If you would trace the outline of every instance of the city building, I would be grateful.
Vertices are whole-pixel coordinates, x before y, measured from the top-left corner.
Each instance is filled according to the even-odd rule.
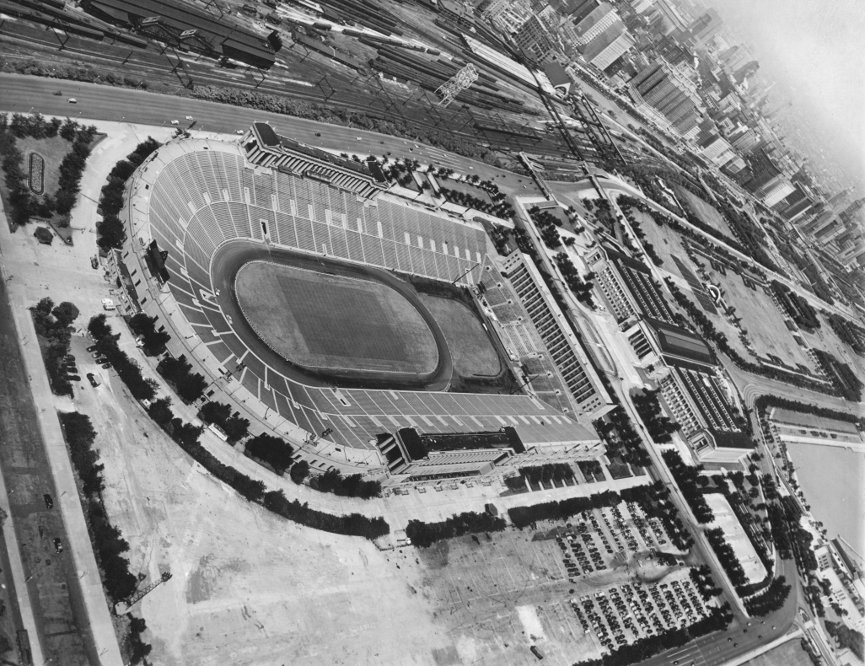
[[[622,22],[618,14],[610,4],[602,2],[594,9],[582,20],[574,23],[576,37],[579,44],[586,45],[612,25]]]
[[[583,49],[582,55],[589,63],[601,70],[605,70],[615,63],[634,46],[634,40],[621,21],[617,21],[590,41]]]
[[[663,115],[681,136],[689,135],[694,136],[698,133],[702,112],[702,103],[694,82],[662,60],[642,69],[629,83],[633,94]]]
[[[596,276],[595,283],[599,290],[607,307],[619,323],[627,322],[638,316],[645,316],[671,323],[676,321],[675,315],[656,284],[648,267],[641,262],[630,257],[610,243],[596,246],[587,256],[586,260],[592,271]]]
[[[541,63],[551,58],[557,48],[557,44],[544,23],[538,16],[533,15],[515,32],[513,38],[518,50],[526,57],[535,62]]]
[[[753,449],[753,442],[741,426],[742,418],[733,405],[732,396],[719,379],[720,368],[711,350],[702,338],[680,326],[644,317],[624,331],[643,368],[651,378],[658,382],[661,396],[669,414],[677,422],[691,449],[701,462],[733,463]]]
[[[687,32],[683,36],[683,40],[692,44],[697,47],[702,47],[707,42],[716,34],[723,24],[722,20],[714,9],[709,9],[695,20],[688,28]]]

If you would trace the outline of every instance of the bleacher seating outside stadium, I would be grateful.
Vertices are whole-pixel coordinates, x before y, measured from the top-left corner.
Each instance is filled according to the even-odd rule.
[[[590,432],[547,404],[525,395],[474,394],[341,388],[341,399],[336,399],[330,388],[307,386],[268,367],[236,336],[213,300],[209,261],[221,243],[238,238],[265,239],[260,220],[265,220],[270,242],[291,249],[328,255],[450,282],[483,257],[486,239],[481,229],[456,220],[445,219],[383,196],[365,202],[350,193],[280,172],[263,170],[247,165],[238,145],[194,139],[171,142],[152,155],[145,172],[137,172],[138,183],[150,186],[146,195],[129,210],[148,224],[133,217],[129,247],[136,249],[151,238],[169,253],[166,265],[171,277],[166,284],[175,302],[148,300],[144,309],[151,315],[165,315],[165,309],[174,307],[186,321],[170,320],[171,326],[189,326],[202,343],[189,348],[181,335],[174,335],[168,349],[174,354],[185,353],[218,376],[231,372],[250,410],[258,400],[265,419],[279,418],[315,434],[331,428],[333,443],[360,449],[375,449],[369,440],[377,434],[410,425],[428,432],[476,431],[514,426],[525,443],[567,442],[589,439]],[[309,217],[310,203],[314,212],[315,222]]]

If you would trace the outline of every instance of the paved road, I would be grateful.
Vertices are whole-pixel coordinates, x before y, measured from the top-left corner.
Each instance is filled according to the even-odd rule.
[[[195,129],[223,133],[234,133],[239,129],[245,130],[255,121],[268,121],[281,133],[305,143],[349,153],[381,155],[389,152],[398,157],[410,157],[419,161],[453,169],[462,173],[475,173],[485,179],[494,179],[503,190],[514,192],[535,188],[532,179],[411,140],[272,113],[228,105],[131,89],[10,74],[0,74],[0,110],[19,112],[39,112],[45,115],[69,116],[75,119],[124,121],[147,125],[168,126],[175,118],[186,126],[185,116],[190,115],[196,119]],[[69,96],[78,100],[77,104],[68,104]],[[60,96],[53,94],[59,90],[63,92]]]

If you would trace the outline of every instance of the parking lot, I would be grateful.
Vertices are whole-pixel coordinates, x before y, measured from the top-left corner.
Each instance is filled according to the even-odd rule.
[[[688,571],[684,569],[675,572],[665,582],[645,585],[638,583],[615,586],[602,591],[572,599],[570,603],[581,627],[584,631],[593,635],[604,650],[610,652],[643,638],[662,635],[671,629],[688,627],[708,615],[709,610],[700,592],[688,576]]]

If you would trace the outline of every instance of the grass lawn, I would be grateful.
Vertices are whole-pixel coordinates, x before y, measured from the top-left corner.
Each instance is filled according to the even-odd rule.
[[[66,154],[71,150],[72,144],[59,136],[50,138],[36,139],[29,137],[17,139],[16,143],[23,156],[22,170],[26,176],[29,172],[29,156],[31,152],[35,152],[42,156],[45,162],[44,179],[44,192],[54,197],[58,187],[59,167]]]
[[[801,646],[798,638],[789,641],[747,662],[747,666],[812,666],[812,662],[806,651]]]
[[[502,368],[497,352],[478,318],[469,309],[466,305],[454,299],[422,294],[421,300],[434,317],[444,333],[453,361],[455,372],[464,377],[493,377],[498,375]]]
[[[250,325],[268,346],[288,360],[304,367],[317,370],[358,370],[371,372],[427,374],[434,371],[439,361],[438,349],[432,332],[416,307],[395,290],[379,282],[256,261],[245,265],[238,271],[236,281],[237,298]]]
[[[706,224],[722,233],[728,237],[735,237],[727,222],[718,210],[715,209],[710,203],[681,187],[673,186],[676,195],[682,203],[690,207],[699,219]]]

